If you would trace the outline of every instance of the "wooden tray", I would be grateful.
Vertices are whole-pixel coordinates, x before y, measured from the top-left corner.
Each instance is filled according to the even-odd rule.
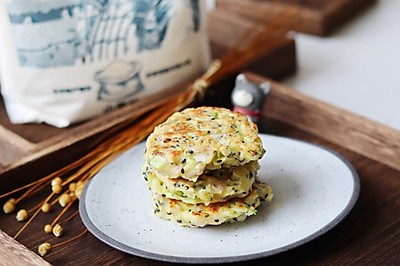
[[[126,121],[135,113],[143,113],[152,108],[156,102],[166,101],[179,91],[174,88],[163,92],[116,111],[77,125],[61,129],[43,124],[35,124],[15,125],[11,124],[7,116],[2,100],[0,99],[0,180],[0,193],[33,180],[57,169],[81,156],[90,150],[92,142],[100,135],[122,122]],[[279,38],[272,49],[267,43],[264,50],[262,46],[260,52],[248,61],[244,68],[275,79],[281,78],[294,73],[296,68],[295,53],[295,44],[293,40],[288,38]],[[217,9],[209,14],[209,31],[211,46],[214,58],[218,58],[223,55],[244,32],[254,26],[254,22],[249,19],[228,15],[224,11]]]
[[[252,19],[259,18],[264,18],[268,21],[268,17],[272,14],[279,16],[286,14],[290,14],[298,18],[299,23],[290,26],[292,30],[321,36],[325,36],[330,34],[348,20],[352,18],[376,0],[336,0],[332,1],[322,0],[284,0],[280,1],[274,0],[216,0],[217,7]],[[289,21],[283,21],[278,26],[284,26],[288,25]]]
[[[338,225],[323,236],[293,250],[256,261],[263,265],[272,264],[286,265],[299,264],[329,264],[363,265],[367,264],[380,265],[397,264],[400,260],[400,193],[400,167],[399,163],[400,153],[400,132],[304,95],[294,91],[286,86],[254,74],[246,73],[247,77],[254,82],[271,81],[272,88],[263,108],[261,119],[263,125],[267,125],[270,133],[304,140],[324,145],[338,152],[352,163],[361,178],[361,195],[352,212]],[[54,250],[42,260],[30,250],[36,251],[38,245],[49,238],[55,245],[56,239],[45,236],[41,226],[53,218],[48,218],[48,214],[38,216],[36,221],[18,239],[26,248],[0,231],[0,258],[2,262],[10,262],[9,265],[37,262],[57,264],[121,264],[164,265],[164,263],[145,259],[125,254],[104,244],[89,233],[68,245]],[[0,228],[10,235],[14,235],[21,225],[16,222],[14,216],[1,215]],[[84,227],[79,218],[75,218],[66,225],[66,239],[83,231]],[[33,204],[37,198],[26,204]]]

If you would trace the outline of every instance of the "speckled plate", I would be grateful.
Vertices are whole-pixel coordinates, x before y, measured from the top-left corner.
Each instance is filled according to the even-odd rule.
[[[181,227],[169,221],[163,220],[153,215],[151,197],[141,171],[145,144],[141,143],[120,156],[100,171],[85,188],[79,206],[81,217],[90,232],[102,241],[119,250],[142,257],[163,261],[189,263],[212,263],[241,261],[273,255],[299,246],[325,233],[343,220],[355,204],[359,194],[360,185],[357,173],[347,160],[329,149],[301,141],[269,135],[260,135],[267,153],[260,162],[261,168],[259,174],[260,180],[270,184],[275,195],[271,203],[263,202],[256,216],[252,216],[243,222],[198,228]]]

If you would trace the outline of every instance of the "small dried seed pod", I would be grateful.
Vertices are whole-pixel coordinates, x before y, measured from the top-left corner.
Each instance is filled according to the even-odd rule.
[[[48,234],[50,234],[52,232],[53,228],[50,224],[46,224],[44,227],[44,231]]]
[[[76,197],[79,199],[80,199],[83,189],[83,187],[77,187],[76,191],[75,192]]]
[[[27,211],[24,209],[22,209],[18,211],[16,217],[17,220],[21,222],[27,220],[29,216]]]
[[[69,190],[72,192],[74,192],[77,186],[78,185],[74,182],[72,183],[70,183],[69,186]]]
[[[43,243],[38,247],[38,251],[41,256],[44,256],[51,252],[52,248],[51,244],[49,243]]]
[[[60,237],[63,233],[63,229],[61,225],[60,224],[56,224],[53,228],[52,233],[53,231],[53,233],[56,237]]]
[[[69,195],[71,198],[72,199],[73,199],[77,196],[75,196],[75,192],[70,192]]]
[[[82,193],[85,186],[86,182],[79,181],[75,190],[75,194],[78,199],[80,199]],[[80,182],[82,183],[79,183]]]
[[[52,186],[52,191],[57,194],[61,193],[62,192],[62,188],[61,184],[56,184]]]
[[[57,177],[55,178],[51,181],[51,186],[53,186],[57,184],[60,184],[61,186],[62,180],[60,177]]]
[[[9,201],[7,201],[3,206],[3,210],[5,214],[9,214],[14,212],[15,210],[15,204],[13,202]]]
[[[15,198],[11,198],[7,201],[12,203],[15,204],[16,204],[16,199]]]
[[[51,210],[51,205],[48,203],[44,203],[41,208],[41,210],[45,213],[49,213]]]
[[[62,206],[60,207],[64,207],[72,201],[71,196],[70,198],[69,194],[65,194],[61,195],[61,196],[59,200],[59,204]]]

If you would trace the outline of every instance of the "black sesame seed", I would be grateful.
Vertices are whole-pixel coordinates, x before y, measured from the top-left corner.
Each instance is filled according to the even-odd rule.
[[[219,219],[216,219],[213,221],[218,222],[219,222]]]
[[[195,152],[193,150],[189,150],[189,153],[192,154]]]
[[[186,161],[186,159],[184,159],[180,162],[183,163],[187,162]]]
[[[185,172],[184,168],[182,168],[181,171],[182,174],[186,173]]]
[[[172,213],[171,212],[167,212],[167,215],[172,215]]]
[[[177,220],[177,223],[182,223],[182,220]]]

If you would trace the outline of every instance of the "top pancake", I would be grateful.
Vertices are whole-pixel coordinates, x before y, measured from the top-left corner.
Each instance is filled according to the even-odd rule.
[[[212,170],[229,167],[243,165],[250,162],[259,160],[265,153],[258,132],[257,126],[253,123],[248,121],[245,115],[224,108],[210,107],[201,107],[197,108],[188,108],[180,112],[175,113],[163,123],[156,127],[153,132],[148,138],[146,144],[145,160],[149,164],[156,175],[160,177],[175,178],[179,177],[194,181],[206,170]]]

